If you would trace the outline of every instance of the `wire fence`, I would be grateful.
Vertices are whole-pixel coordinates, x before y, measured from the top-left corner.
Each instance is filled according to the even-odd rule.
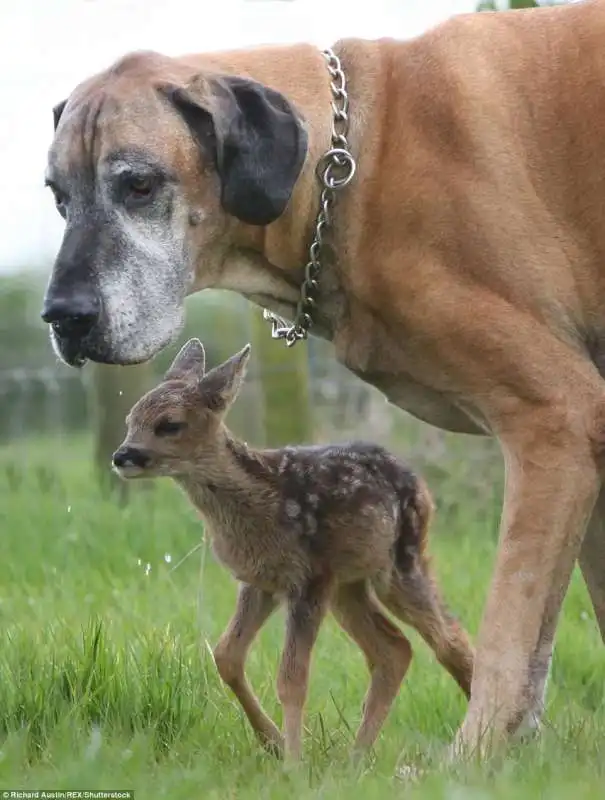
[[[306,356],[296,358],[280,342],[271,343],[285,355],[278,360],[265,361],[255,344],[244,391],[228,419],[236,431],[253,444],[272,446],[271,435],[277,415],[283,419],[285,431],[292,417],[304,413],[309,422],[303,437],[308,441],[321,442],[360,439],[378,441],[409,460],[437,485],[446,481],[460,487],[462,500],[471,492],[491,499],[502,478],[501,458],[492,440],[446,433],[421,422],[387,402],[384,396],[335,361],[329,344],[313,339],[297,346]],[[103,389],[104,375],[93,365],[78,371],[59,363],[52,352],[46,329],[38,317],[43,283],[27,284],[25,299],[0,283],[0,313],[4,320],[0,346],[0,447],[8,448],[27,460],[28,448],[44,437],[64,441],[63,457],[69,457],[68,439],[73,435],[88,436],[99,435],[99,416],[110,416],[114,402],[119,408],[116,422],[101,435],[109,436],[103,456],[119,443],[124,432],[125,412],[122,381],[132,375],[131,368],[115,368],[108,388]],[[129,403],[160,377],[176,348],[191,335],[201,336],[211,364],[225,358],[259,335],[251,321],[261,312],[241,298],[219,292],[208,301],[192,300],[188,326],[175,348],[154,361],[149,375],[128,389]],[[269,383],[275,388],[271,395],[265,391]],[[259,336],[270,337],[268,326]]]

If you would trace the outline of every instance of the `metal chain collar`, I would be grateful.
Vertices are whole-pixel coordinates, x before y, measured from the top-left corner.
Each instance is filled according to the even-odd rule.
[[[333,97],[332,106],[333,116],[331,138],[331,147],[321,158],[315,171],[322,187],[320,198],[320,208],[316,220],[314,239],[309,250],[309,260],[305,268],[305,275],[293,324],[289,325],[283,318],[265,309],[263,315],[272,325],[272,338],[284,340],[289,348],[306,337],[313,323],[313,312],[317,304],[318,280],[321,264],[321,257],[326,248],[325,236],[331,225],[331,210],[336,193],[350,183],[356,171],[356,162],[350,152],[347,137],[349,121],[348,112],[349,102],[346,87],[346,79],[339,59],[331,49],[321,51],[326,60],[331,79],[330,86]]]

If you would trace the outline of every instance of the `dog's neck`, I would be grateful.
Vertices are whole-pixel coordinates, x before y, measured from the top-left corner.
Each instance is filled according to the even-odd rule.
[[[294,320],[305,277],[305,267],[309,260],[309,248],[313,240],[319,203],[320,187],[316,179],[306,194],[316,202],[307,209],[307,225],[301,225],[302,213],[295,220],[288,214],[266,228],[250,230],[251,226],[243,226],[235,246],[231,247],[223,262],[219,283],[216,287],[235,291],[263,308],[270,310],[290,321]],[[313,333],[331,341],[345,306],[345,298],[338,270],[338,243],[332,238],[335,262],[322,254],[320,260],[318,301],[313,313]],[[331,217],[338,219],[338,197]],[[306,175],[301,180],[308,180]]]
[[[312,72],[317,91],[309,93],[309,87],[288,86],[288,95],[299,108],[305,119],[309,135],[309,146],[306,160],[287,209],[281,217],[269,226],[259,227],[236,223],[231,233],[229,250],[224,254],[220,277],[215,287],[236,291],[255,303],[293,321],[299,301],[311,244],[315,234],[320,202],[321,185],[316,172],[319,161],[330,148],[333,117],[330,75],[324,58],[320,51],[306,53],[306,59],[312,61],[312,65],[306,64],[302,72]],[[335,263],[331,263],[322,253],[319,277],[319,293],[317,306],[313,314],[313,334],[331,340],[343,312],[345,301],[338,270],[339,244],[329,230],[327,237],[333,248]],[[273,75],[255,74],[255,77],[279,88]],[[331,217],[337,221],[339,217],[339,196],[335,200]],[[318,111],[317,93],[323,94],[323,101]]]

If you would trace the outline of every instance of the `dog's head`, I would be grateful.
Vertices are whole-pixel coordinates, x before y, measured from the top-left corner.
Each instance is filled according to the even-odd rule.
[[[175,338],[182,326],[184,299],[193,288],[216,285],[217,274],[228,253],[234,226],[266,226],[280,217],[285,210],[307,153],[307,132],[299,114],[282,94],[250,79],[207,72],[197,72],[183,63],[151,52],[128,55],[105,73],[86,81],[54,109],[55,136],[49,154],[46,178],[66,227],[46,293],[42,316],[51,326],[52,343],[61,359],[74,366],[89,360],[130,365],[147,360]]]

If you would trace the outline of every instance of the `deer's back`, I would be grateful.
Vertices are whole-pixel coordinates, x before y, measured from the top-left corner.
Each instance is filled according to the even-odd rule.
[[[316,574],[330,575],[337,582],[349,582],[365,578],[375,579],[392,571],[396,551],[414,553],[422,548],[423,526],[418,523],[418,496],[425,491],[416,475],[401,461],[378,445],[355,442],[341,445],[292,447],[252,454],[246,450],[239,451],[238,462],[250,479],[247,485],[213,490],[193,498],[204,516],[216,555],[237,579],[276,593],[288,593]]]
[[[362,442],[339,445],[285,448],[275,453],[277,480],[280,496],[276,520],[284,539],[294,538],[300,551],[305,554],[309,571],[328,571],[340,582],[351,581],[391,571],[395,541],[403,535],[409,540],[405,543],[413,550],[421,548],[423,531],[413,524],[407,524],[418,493],[421,489],[418,478],[409,467],[382,447]]]

